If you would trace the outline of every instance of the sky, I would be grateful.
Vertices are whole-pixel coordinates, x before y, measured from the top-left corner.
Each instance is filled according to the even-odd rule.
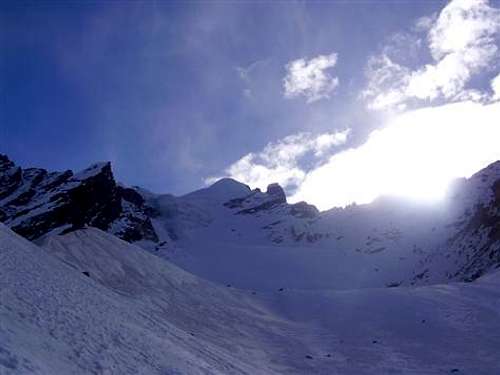
[[[228,176],[260,189],[275,181],[283,185],[291,202],[305,200],[323,209],[373,201],[377,196],[390,194],[425,200],[441,198],[452,178],[467,177],[500,157],[500,148],[495,141],[500,139],[500,69],[499,64],[500,2],[476,0],[430,1],[240,1],[142,1],[20,1],[0,3],[0,150],[22,166],[40,166],[51,170],[82,169],[96,161],[111,160],[116,178],[125,184],[138,185],[158,193],[183,194]]]

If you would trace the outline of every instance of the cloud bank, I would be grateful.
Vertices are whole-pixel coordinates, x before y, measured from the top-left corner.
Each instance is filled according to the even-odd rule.
[[[492,162],[500,159],[500,148],[497,143],[500,138],[500,103],[484,104],[472,102],[462,102],[410,111],[396,117],[384,128],[371,133],[367,142],[359,147],[346,150],[334,155],[324,164],[306,174],[297,192],[290,200],[314,202],[321,210],[337,206],[344,206],[352,202],[361,203],[368,203],[381,195],[396,195],[422,199],[436,199],[443,195],[450,180],[459,177],[467,177]]]
[[[339,79],[336,77],[332,77],[328,71],[336,65],[337,61],[337,53],[332,53],[328,55],[320,55],[309,60],[301,59],[292,61],[286,65],[287,73],[283,81],[284,95],[287,98],[293,98],[299,96],[305,96],[308,104],[325,98],[329,98],[332,92],[336,89],[339,84]]]

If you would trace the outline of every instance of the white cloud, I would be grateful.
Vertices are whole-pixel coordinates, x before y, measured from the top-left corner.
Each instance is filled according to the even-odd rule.
[[[416,31],[426,31],[430,30],[434,23],[436,18],[436,14],[434,14],[430,16],[424,16],[418,19],[415,23],[415,27]]]
[[[287,73],[283,81],[285,97],[290,98],[301,96],[306,96],[308,104],[324,98],[329,98],[331,94],[339,84],[339,79],[330,75],[327,71],[335,66],[337,62],[337,53],[332,53],[328,55],[320,55],[309,60],[301,59],[292,61],[286,65]]]
[[[443,195],[450,180],[457,177],[467,177],[492,162],[500,159],[500,149],[497,144],[500,137],[500,127],[498,123],[500,116],[500,102],[485,104],[470,102],[462,102],[408,112],[395,117],[384,129],[373,131],[364,145],[334,154],[326,163],[307,173],[291,201],[305,200],[316,205],[321,209],[326,209],[336,206],[344,206],[352,202],[367,203],[381,195],[400,195],[415,198],[426,199],[437,198]]]
[[[406,68],[392,61],[385,53],[379,56],[374,56],[369,59],[367,69],[367,74],[369,77],[368,85],[362,94],[363,97],[371,99],[370,108],[375,109],[381,109],[394,106],[402,102],[405,98],[404,92],[409,80],[409,69]]]
[[[454,98],[454,100],[459,101],[471,101],[475,102],[486,103],[492,101],[493,97],[488,93],[486,92],[473,89],[467,89],[459,92]]]
[[[417,21],[416,30],[427,31],[428,48],[433,60],[422,67],[415,69],[411,69],[395,62],[393,56],[388,56],[386,47],[381,55],[370,59],[366,73],[368,78],[368,85],[362,96],[370,100],[369,107],[373,109],[382,109],[403,103],[410,99],[431,101],[440,97],[449,100],[461,100],[463,96],[462,92],[472,77],[476,74],[492,66],[498,54],[497,38],[500,27],[500,10],[490,7],[486,0],[453,0],[441,12],[437,18],[422,18]]]
[[[338,132],[330,133],[325,133],[313,138],[308,142],[309,146],[314,152],[315,156],[321,156],[328,152],[332,147],[341,145],[345,143],[350,133],[350,129],[346,129],[346,130]]]
[[[492,95],[493,100],[500,100],[500,74],[498,74],[491,82],[491,87],[493,91],[493,97]]]
[[[225,170],[225,176],[206,178],[205,183],[210,184],[223,177],[230,177],[247,184],[253,188],[257,187],[264,189],[271,183],[276,182],[285,188],[299,186],[306,174],[301,162],[310,157],[315,161],[331,154],[332,149],[345,143],[351,130],[347,129],[343,131],[326,133],[315,136],[309,133],[300,133],[288,136],[277,142],[269,143],[260,153],[248,153]]]
[[[462,53],[472,48],[483,47],[487,49],[495,47],[493,38],[500,25],[499,14],[499,10],[489,6],[487,0],[454,0],[449,3],[441,12],[436,22],[429,31],[428,37],[430,51],[437,62],[450,53]]]

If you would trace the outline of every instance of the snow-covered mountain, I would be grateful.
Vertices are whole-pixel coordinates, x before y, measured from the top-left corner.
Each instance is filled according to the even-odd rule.
[[[143,242],[142,246],[156,251],[186,269],[218,282],[237,284],[243,287],[273,289],[284,286],[303,288],[325,288],[348,289],[362,287],[406,285],[442,282],[449,280],[472,280],[500,264],[499,212],[500,163],[494,163],[467,180],[456,181],[447,200],[438,204],[415,203],[388,197],[378,199],[374,203],[321,212],[306,203],[288,204],[281,188],[273,184],[266,192],[253,190],[232,180],[222,180],[210,187],[181,197],[163,196],[150,196],[146,202],[158,214],[151,220],[157,233],[168,233],[169,237],[159,234],[163,242],[152,247]],[[476,249],[466,243],[476,243]],[[451,261],[438,259],[443,256]]]
[[[280,185],[272,184],[263,192],[230,179],[222,179],[211,186],[179,197],[166,194],[154,194],[139,188],[126,187],[115,182],[109,163],[96,164],[74,175],[71,171],[50,173],[42,169],[20,169],[4,155],[0,159],[0,219],[15,231],[29,239],[39,239],[50,233],[65,233],[86,226],[97,227],[170,260],[186,270],[216,282],[260,290],[273,290],[281,288],[336,289],[428,284],[456,280],[472,280],[500,265],[500,162],[494,163],[467,180],[460,180],[455,183],[446,201],[439,204],[413,203],[394,198],[381,198],[371,204],[337,208],[323,212],[306,203],[288,204]]]

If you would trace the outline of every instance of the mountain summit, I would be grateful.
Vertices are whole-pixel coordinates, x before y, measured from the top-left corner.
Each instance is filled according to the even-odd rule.
[[[135,190],[118,186],[115,182],[110,163],[97,163],[75,174],[70,170],[62,172],[49,172],[45,169],[35,168],[22,169],[9,160],[7,156],[0,155],[0,219],[18,233],[29,239],[34,239],[53,231],[61,233],[80,228],[86,225],[96,227],[118,235],[125,240],[133,241],[145,238],[156,241],[158,240],[146,213],[148,209],[144,204],[144,199]]]

